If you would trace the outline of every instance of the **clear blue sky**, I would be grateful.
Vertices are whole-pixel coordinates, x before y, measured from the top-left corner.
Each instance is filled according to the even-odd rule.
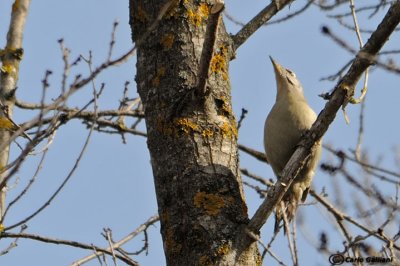
[[[119,240],[157,212],[150,160],[145,138],[127,135],[127,144],[123,144],[119,136],[94,133],[87,152],[76,173],[63,191],[42,214],[29,222],[27,232],[62,239],[75,240],[100,246],[107,246],[100,234],[105,227],[112,228],[114,240]],[[239,142],[262,151],[262,139],[264,120],[275,99],[275,84],[272,67],[267,57],[271,55],[283,65],[295,71],[302,83],[309,103],[318,114],[323,107],[325,102],[316,95],[334,88],[335,82],[321,82],[319,78],[332,74],[353,57],[320,33],[321,26],[326,25],[346,39],[354,47],[358,46],[355,34],[343,29],[334,21],[313,7],[304,14],[290,21],[262,28],[246,43],[241,47],[230,68],[234,110],[239,117],[241,108],[246,108],[249,112],[239,132]],[[67,47],[71,49],[71,60],[80,54],[87,55],[89,50],[93,51],[95,63],[99,63],[106,59],[113,21],[119,20],[115,55],[121,54],[132,46],[128,21],[128,1],[85,0],[53,1],[36,0],[32,2],[24,37],[25,54],[22,62],[17,98],[26,101],[38,101],[41,96],[41,81],[47,68],[54,72],[50,79],[49,98],[58,96],[62,69],[62,60],[57,40],[63,38]],[[393,170],[393,147],[398,144],[399,126],[397,114],[400,95],[398,75],[385,73],[380,69],[372,71],[366,105],[366,116],[364,148],[368,149],[372,161],[382,156],[382,165]],[[73,165],[87,134],[87,128],[77,120],[60,129],[41,173],[32,190],[7,216],[6,226],[20,220],[37,208],[53,193]],[[0,257],[0,265],[14,266],[25,265],[66,265],[88,254],[88,251],[25,240],[20,240],[17,247],[7,255]],[[130,81],[130,97],[136,96],[135,77],[135,57],[125,64],[107,71],[96,79],[97,87],[105,81],[106,89],[99,103],[100,109],[117,108],[126,81]],[[340,112],[324,138],[324,142],[347,151],[355,147],[358,128],[359,106],[349,106],[347,110],[352,124],[346,125]],[[165,265],[159,224],[149,229],[150,243],[149,254],[136,258],[142,265]],[[240,1],[226,1],[227,11],[241,21],[247,21],[267,4],[259,0],[244,4]],[[315,233],[322,229],[336,230],[316,206],[301,209],[310,230]],[[326,257],[316,255],[314,248],[309,245],[300,234],[300,262],[304,265],[327,265]],[[18,186],[9,193],[10,198],[17,194],[32,175],[39,158],[32,155],[18,174],[19,180]],[[241,166],[267,178],[274,177],[270,167],[242,153]],[[0,46],[4,47],[12,0],[2,0],[0,6]],[[91,96],[91,87],[71,98],[69,105],[74,106],[87,102]],[[250,216],[261,202],[258,195],[246,188]],[[319,171],[316,175],[314,185],[319,189],[330,184],[325,175]],[[286,242],[279,238],[271,250],[283,257],[286,251]],[[33,116],[30,112],[16,110],[15,117],[16,122],[24,122]],[[143,235],[125,246],[130,252],[141,248]],[[272,232],[272,223],[268,222],[261,234],[267,242]],[[362,24],[374,29],[382,16],[378,16],[369,21],[362,20]],[[240,28],[226,21],[229,31],[234,33]],[[394,48],[400,37],[396,34],[388,47]],[[295,10],[306,1],[296,1],[289,10]],[[88,73],[87,67],[81,67],[72,73]],[[341,248],[341,241],[336,241],[331,248]],[[331,156],[325,151],[322,162]],[[6,247],[6,241],[1,241],[0,248]],[[290,258],[285,256],[284,261],[291,264]],[[87,265],[99,265],[95,260]],[[288,14],[287,7],[281,14]]]

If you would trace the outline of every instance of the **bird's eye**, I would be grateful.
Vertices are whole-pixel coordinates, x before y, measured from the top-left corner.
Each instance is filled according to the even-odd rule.
[[[286,69],[288,73],[292,75],[294,77],[296,77],[295,73],[289,69]]]

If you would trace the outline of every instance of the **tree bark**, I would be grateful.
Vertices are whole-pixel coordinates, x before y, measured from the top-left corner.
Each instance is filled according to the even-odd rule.
[[[150,152],[166,259],[168,265],[260,265],[261,261],[256,242],[237,253],[232,245],[238,232],[249,222],[238,163],[237,136],[236,120],[231,107],[230,83],[228,73],[229,61],[233,55],[232,42],[225,29],[219,13],[211,14],[211,5],[206,2],[186,1],[130,0],[130,21],[133,39],[138,47],[136,80],[139,93],[145,109],[145,115],[148,137],[148,147]],[[161,18],[160,12],[169,1],[170,5]],[[158,20],[157,27],[151,27]]]

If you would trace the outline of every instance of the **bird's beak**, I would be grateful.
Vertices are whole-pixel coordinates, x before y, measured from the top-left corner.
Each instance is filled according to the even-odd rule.
[[[274,69],[276,76],[280,76],[284,71],[283,72],[284,68],[281,65],[274,60],[270,55],[269,57],[270,59],[274,68]]]

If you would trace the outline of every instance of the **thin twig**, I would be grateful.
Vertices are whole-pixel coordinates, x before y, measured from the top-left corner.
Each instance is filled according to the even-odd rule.
[[[281,208],[281,209],[283,220],[284,231],[286,235],[290,252],[292,261],[294,266],[296,266],[298,265],[297,256],[295,253],[294,247],[293,245],[293,241],[291,237],[292,233],[291,235],[290,223],[287,217],[285,209],[285,206],[282,200],[279,207]]]
[[[70,179],[77,168],[88,146],[93,130],[93,129],[94,124],[90,129],[87,137],[79,155],[75,163],[70,171],[64,180],[61,184],[57,189],[43,205],[30,215],[25,218],[22,220],[12,225],[5,228],[5,231],[9,230],[27,222],[33,218],[46,208],[46,207],[50,205],[53,200],[64,187],[66,184]]]
[[[239,130],[248,112],[249,111],[244,108],[242,108],[240,117],[237,124],[237,129]]]
[[[268,187],[272,187],[274,185],[273,180],[267,180],[261,177],[249,172],[247,169],[241,168],[240,170],[242,174],[247,176],[254,180],[255,180]]]
[[[359,118],[359,126],[357,138],[357,142],[355,150],[355,155],[358,161],[361,161],[361,152],[363,138],[364,132],[364,115],[365,105],[365,101],[362,101],[361,104]],[[367,75],[366,78],[367,80]]]
[[[109,46],[109,50],[108,54],[107,61],[110,61],[112,57],[113,50],[115,43],[116,35],[116,31],[119,24],[118,20],[117,22],[116,20],[113,24],[113,28],[111,36],[111,38]]]
[[[106,233],[106,238],[108,242],[110,251],[111,251],[113,260],[114,266],[117,266],[117,261],[115,252],[113,246],[114,244],[112,240],[111,230],[108,228],[109,229],[105,229]]]
[[[89,117],[93,117],[93,111],[84,111],[80,109],[76,108],[71,108],[64,106],[42,105],[40,104],[28,103],[18,100],[16,102],[16,106],[22,109],[35,110],[48,109],[52,111],[60,111],[64,113],[71,113],[72,116],[76,116],[80,118]],[[122,116],[126,116],[142,118],[144,117],[143,111],[122,109],[124,110],[115,110],[112,109],[108,110],[99,110],[97,114],[99,117],[106,116],[117,117]],[[77,113],[80,111],[79,115]]]
[[[346,220],[360,229],[365,232],[372,235],[377,238],[388,244],[391,240],[380,231],[378,230],[373,230],[368,228],[350,216],[343,213],[336,209],[327,199],[322,197],[316,193],[314,191],[310,190],[310,195],[311,195],[326,208],[329,212],[333,214],[336,219],[341,220]],[[394,244],[394,248],[399,251],[400,251],[400,247]]]
[[[119,241],[114,243],[113,244],[112,248],[115,249],[119,248],[121,246],[129,241],[145,230],[150,226],[159,221],[159,217],[156,215],[151,217],[145,222],[137,228],[132,232]],[[87,262],[104,253],[103,251],[98,251],[79,260],[72,263],[71,266],[78,266],[82,265]],[[110,247],[106,249],[109,253],[111,247]]]
[[[112,255],[112,254],[109,250],[98,247],[91,244],[86,244],[79,242],[60,239],[50,238],[39,235],[24,233],[12,233],[4,232],[0,234],[0,239],[3,238],[11,238],[15,239],[18,238],[29,239],[38,241],[46,243],[50,243],[58,245],[64,245],[83,249],[90,250],[96,249],[96,253],[100,252],[103,254]],[[128,265],[136,266],[140,265],[138,263],[132,260],[129,260],[123,256],[116,254],[116,257],[120,260],[124,262]]]
[[[339,157],[342,157],[346,159],[356,163],[368,169],[376,170],[377,171],[400,178],[400,173],[389,170],[373,165],[369,164],[352,157],[348,155],[344,152],[342,151],[338,151],[334,149],[329,146],[325,145],[323,145],[324,149],[325,149]]]
[[[26,186],[17,197],[11,201],[8,205],[1,220],[0,219],[0,224],[2,224],[10,208],[22,198],[27,192],[33,184],[35,181],[44,163],[48,150],[47,148],[42,154],[41,158],[34,174]]]
[[[354,5],[354,0],[350,0],[350,6],[356,34],[358,39],[360,49],[364,46],[360,31]],[[364,83],[363,88],[362,88],[360,97],[358,99],[352,98],[349,102],[355,104],[363,102],[363,100],[366,95],[368,88],[368,79],[369,69],[368,67],[365,71],[364,76]],[[361,142],[357,142],[357,147],[361,147]],[[361,141],[362,137],[360,140]]]
[[[259,236],[254,234],[254,233],[250,231],[246,231],[246,232],[248,235],[249,236],[260,244],[264,249],[264,253],[267,253],[271,255],[271,257],[277,261],[279,265],[285,265],[282,260],[279,259],[270,249],[272,243],[276,235],[276,233],[273,238],[268,245],[268,246],[263,243]]]
[[[238,143],[238,148],[242,151],[243,151],[248,154],[263,162],[267,162],[268,164],[267,159],[265,153],[261,152],[258,151],[243,145],[239,144]]]
[[[295,256],[296,265],[297,265],[301,264],[299,262],[298,254],[297,243],[297,232],[296,221],[293,221],[292,224],[292,232],[293,248]]]
[[[18,236],[17,238],[16,238],[9,244],[7,248],[6,248],[0,252],[0,256],[2,256],[6,254],[12,250],[14,248],[18,246],[18,244],[17,244],[19,240]],[[23,233],[27,228],[27,226],[21,226],[19,233]]]

